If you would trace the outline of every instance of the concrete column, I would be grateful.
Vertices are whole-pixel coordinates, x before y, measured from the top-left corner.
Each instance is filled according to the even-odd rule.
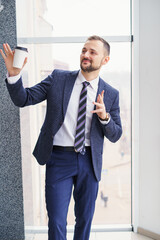
[[[7,240],[20,240],[24,239],[24,227],[23,204],[22,174],[21,150],[20,133],[20,126],[19,109],[13,105],[11,101],[5,85],[5,77],[6,71],[4,63],[2,58],[0,55],[0,239]],[[2,0],[3,9],[0,13],[0,48],[2,48],[2,43],[7,42],[10,44],[11,48],[15,48],[17,42],[16,35],[16,15],[15,0]]]

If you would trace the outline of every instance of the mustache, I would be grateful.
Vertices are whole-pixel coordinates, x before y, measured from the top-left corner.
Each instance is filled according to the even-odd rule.
[[[88,60],[90,62],[92,61],[87,58],[83,58],[81,62],[86,61],[84,60]]]

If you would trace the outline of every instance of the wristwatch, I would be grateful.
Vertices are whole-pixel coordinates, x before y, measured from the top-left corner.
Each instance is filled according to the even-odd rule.
[[[108,113],[106,113],[106,115],[105,119],[103,119],[99,117],[100,120],[103,121],[108,121],[110,118],[110,114]]]

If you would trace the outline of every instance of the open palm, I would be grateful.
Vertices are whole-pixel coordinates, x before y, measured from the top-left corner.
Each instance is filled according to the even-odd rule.
[[[4,51],[4,53],[2,49],[0,49],[0,52],[5,62],[6,67],[9,74],[9,76],[14,76],[18,75],[26,63],[27,62],[27,58],[26,57],[23,65],[21,69],[13,67],[14,51],[12,51],[9,45],[10,44],[5,43],[7,44],[3,44]]]

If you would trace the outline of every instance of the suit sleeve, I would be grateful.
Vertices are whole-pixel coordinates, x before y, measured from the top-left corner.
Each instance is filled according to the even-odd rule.
[[[54,74],[53,72],[51,75],[50,75],[45,79],[41,82],[34,86],[30,88],[25,88],[23,87],[22,78],[21,78],[14,84],[9,84],[7,80],[6,81],[7,88],[9,92],[11,98],[14,104],[19,107],[23,107],[31,105],[34,105],[43,101],[47,98],[47,93],[52,85],[53,84]]]
[[[118,141],[122,134],[122,128],[120,116],[119,98],[119,92],[117,92],[115,99],[109,112],[111,117],[111,118],[108,124],[104,125],[101,124],[103,129],[104,134],[111,142],[115,142]]]

